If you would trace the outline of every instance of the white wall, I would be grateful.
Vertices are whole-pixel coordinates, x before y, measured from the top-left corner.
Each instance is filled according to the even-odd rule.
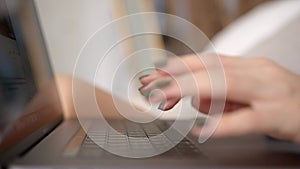
[[[83,45],[92,34],[101,27],[112,20],[112,5],[110,0],[35,0],[36,5],[46,42],[47,47],[55,73],[72,75],[74,68],[75,62],[80,50],[83,46]],[[78,77],[92,83],[93,79],[92,75],[82,72]],[[109,85],[107,80],[103,77],[102,81],[99,85],[105,88]],[[88,73],[89,68],[87,65],[86,69]],[[91,65],[97,58],[95,60],[91,60]]]

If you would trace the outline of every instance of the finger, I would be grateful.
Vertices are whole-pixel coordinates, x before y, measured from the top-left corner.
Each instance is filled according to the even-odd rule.
[[[198,71],[200,72],[186,74],[178,76],[174,78],[173,79],[169,86],[162,89],[161,91],[166,98],[181,98],[187,96],[194,96],[200,98],[210,98],[211,96],[211,87],[210,82],[211,82],[208,75],[206,71]],[[153,97],[157,96],[161,96],[159,95],[153,95]],[[223,86],[220,87],[224,87],[224,84]]]
[[[145,76],[143,76],[139,78],[142,84],[146,84],[158,77],[166,75],[174,75],[174,76],[189,72],[198,71],[196,70],[204,69],[205,67],[204,63],[207,62],[208,64],[208,60],[213,60],[210,58],[215,58],[219,55],[215,54],[203,54],[199,55],[195,54],[190,54],[192,55],[188,55],[179,57],[173,57],[169,59],[168,60],[166,64],[165,63],[163,67],[157,67],[157,71],[153,74]]]
[[[230,101],[226,100],[225,103],[225,105],[223,100],[219,100],[203,99],[197,99],[197,97],[193,97],[192,100],[192,106],[197,110],[199,110],[199,112],[207,114],[211,108],[212,102],[214,102],[214,104],[221,104],[223,105],[224,103],[224,111],[222,112],[232,112],[239,109],[249,107],[249,105],[247,104],[235,102]]]
[[[239,57],[235,57],[223,55],[219,55],[215,53],[203,53],[199,54],[192,54],[179,57],[173,57],[169,59],[167,64],[163,67],[158,68],[158,70],[163,70],[161,71],[166,72],[172,75],[180,75],[189,72],[193,72],[206,69],[209,67],[220,67],[224,66],[230,68],[236,68],[245,67],[245,65],[248,65],[249,60],[246,58]]]
[[[228,99],[234,102],[242,103],[247,104],[252,98],[253,92],[252,90],[253,86],[247,83],[249,80],[243,76],[243,74],[239,71],[225,71],[226,79],[225,82],[224,72],[217,67],[216,66],[216,70],[213,66],[208,68],[210,71],[203,70],[191,72],[176,76],[172,76],[173,80],[166,86],[162,89],[160,94],[152,94],[152,102],[160,102],[166,99],[171,98],[180,98],[186,96],[197,96],[208,99],[212,98],[219,99],[225,99],[226,94]],[[164,79],[172,78],[169,76],[161,76],[147,84],[143,88],[143,93],[148,93],[147,96],[153,89],[157,89],[160,87],[155,87],[157,82],[158,83]],[[246,85],[240,85],[241,83]],[[213,95],[211,94],[213,90]]]
[[[159,105],[158,109],[163,110],[161,111],[166,111],[171,109],[181,100],[179,99],[175,99],[177,98],[173,99],[170,99],[163,102]]]
[[[244,108],[246,109],[240,109],[231,113],[225,114],[224,113],[218,124],[214,125],[218,125],[212,136],[213,137],[219,137],[234,136],[248,134],[252,133],[259,132],[260,126],[258,119],[255,112],[249,108]],[[197,136],[200,136],[200,134],[207,135],[207,130],[203,129],[206,127],[194,127],[191,133]],[[213,126],[207,126],[209,127],[207,128],[211,127]]]
[[[163,74],[156,72],[156,73],[140,77],[139,79],[142,85],[146,85],[153,81],[162,77],[163,75]]]
[[[139,79],[141,83],[141,84],[146,85],[155,80],[159,78],[161,78],[165,76],[170,76],[168,73],[161,70],[156,70],[156,72],[152,74],[148,75],[141,76]]]
[[[188,55],[180,57],[173,57],[169,59],[167,64],[163,67],[157,69],[163,72],[166,72],[172,75],[179,75],[184,73],[198,70],[204,68],[204,66],[201,60],[198,56],[199,55],[191,54],[193,55]]]
[[[220,56],[216,54],[211,53],[209,54],[194,54],[178,57],[174,57],[169,59],[167,64],[163,67],[157,68],[156,72],[152,74],[148,75],[145,76],[145,75],[139,78],[142,84],[147,84],[156,79],[162,76],[169,75],[174,76],[179,75],[190,72],[195,72],[195,71],[207,69],[209,67],[216,65],[220,67],[223,66],[231,69],[243,67],[244,69],[246,64],[247,66],[249,62],[248,58],[234,57],[222,55]]]
[[[148,84],[144,85],[143,86],[139,88],[140,93],[147,98],[150,96],[151,92],[155,89],[162,89],[169,86],[172,82],[172,78],[170,77],[163,77],[158,79],[157,79],[153,81]]]
[[[257,120],[256,113],[250,108],[244,108],[246,109],[241,109],[228,114],[224,114],[224,115],[221,119],[219,124],[214,134],[215,137],[225,136],[229,136],[246,134],[254,132],[256,132],[259,126],[258,123],[259,121]]]
[[[152,74],[140,77],[140,82],[144,85],[146,85],[157,79],[168,76],[172,77],[181,75],[186,74],[192,74],[197,71],[204,71],[208,70],[212,73],[212,68],[217,67],[217,68],[221,74],[222,72],[222,64],[220,64],[220,62],[224,63],[226,66],[227,64],[230,69],[232,69],[232,67],[237,67],[237,65],[242,65],[240,60],[243,60],[237,58],[224,56],[220,57],[219,58],[217,54],[202,54],[200,58],[198,55],[192,54],[194,55],[189,55],[181,57],[176,57],[169,59],[169,60],[168,64],[164,67],[156,70],[156,72]]]
[[[208,76],[206,72],[200,71],[202,72],[198,72],[195,74],[185,74],[174,78],[168,77],[163,77],[155,80],[144,86],[139,89],[142,95],[143,95],[151,101],[151,102],[155,103],[163,101],[167,99],[175,98],[179,99],[185,96],[196,96],[200,93],[198,92],[201,91],[200,94],[201,95],[208,97],[209,96],[210,98],[210,81]],[[197,82],[201,80],[201,83]]]

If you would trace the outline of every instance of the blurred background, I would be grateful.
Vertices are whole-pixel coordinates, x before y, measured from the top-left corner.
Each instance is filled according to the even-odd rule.
[[[79,0],[36,0],[36,4],[47,45],[56,73],[67,74],[72,74],[74,67],[76,58],[83,45],[87,40],[97,29],[113,20],[133,13],[154,11],[172,14],[186,19],[195,25],[211,39],[217,50],[222,53],[236,55],[249,55],[270,56],[282,63],[285,67],[300,73],[298,66],[293,62],[283,61],[294,55],[294,50],[299,47],[299,38],[295,38],[294,34],[298,33],[299,23],[300,4],[298,0],[283,0],[279,1],[263,0],[184,0],[93,0],[87,0],[83,1]],[[192,52],[179,42],[169,37],[162,37],[164,47],[175,54],[180,55]],[[162,32],[166,32],[173,28],[168,27],[166,22],[158,18],[157,22]],[[129,24],[152,26],[149,22],[132,21]],[[106,83],[103,76],[99,86],[106,88],[109,86],[109,82]],[[188,30],[183,30],[177,33],[192,38],[194,37],[188,34]],[[206,48],[207,41],[199,44],[204,50],[210,50]],[[82,74],[80,78],[90,81],[89,75]],[[282,36],[277,38],[273,35],[279,35],[281,31]],[[116,55],[122,55],[121,49]],[[283,42],[290,45],[283,46]],[[152,45],[143,42],[150,47]],[[276,45],[280,45],[280,51]],[[283,29],[290,29],[284,32]],[[283,56],[286,59],[280,60]]]
[[[119,39],[121,34],[138,32],[149,28],[158,29],[163,35],[173,31],[180,37],[184,37],[197,46],[199,52],[218,52],[222,54],[247,57],[258,56],[268,57],[295,73],[300,74],[299,60],[300,44],[300,0],[294,0],[178,0],[60,0],[33,0],[43,35],[53,68],[56,74],[73,75],[79,53],[91,36],[101,28],[115,20],[128,15],[145,12],[159,12],[174,15],[185,19],[193,24],[202,31],[205,37],[199,39],[188,29],[184,26],[179,24],[173,24],[160,17],[153,19],[141,17],[121,24],[116,28],[111,30],[111,35],[105,37],[105,42],[112,42]],[[124,59],[129,57],[134,52],[150,48],[162,49],[169,52],[168,57],[185,55],[193,52],[185,44],[171,37],[149,34],[129,38],[114,46],[107,57],[108,61],[103,64],[99,73],[93,73],[94,69],[102,58],[93,51],[89,51],[92,56],[85,60],[83,66],[75,77],[83,80],[98,87],[111,93],[113,91],[118,95],[128,100],[128,92],[137,100],[144,101],[137,89],[142,85],[137,80],[129,92],[128,85],[130,79],[129,75],[140,67],[154,66],[150,59],[145,59],[153,57],[151,52],[139,53],[143,59],[133,61],[124,67],[116,80],[113,75]],[[7,28],[2,28],[0,34],[11,36]],[[103,46],[100,38],[99,49]],[[187,112],[193,111],[185,106]]]

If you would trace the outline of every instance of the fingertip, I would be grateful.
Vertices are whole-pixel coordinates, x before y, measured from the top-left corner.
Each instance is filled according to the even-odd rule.
[[[146,85],[150,83],[156,79],[158,79],[160,76],[159,75],[155,73],[155,74],[144,75],[140,77],[139,78],[140,83],[144,85]]]
[[[145,75],[140,77],[139,76],[139,80],[142,85],[145,85],[151,82],[151,81],[148,77],[151,75]]]
[[[163,88],[167,87],[171,84],[172,80],[173,79],[163,79],[165,80],[158,81],[155,83],[155,87],[158,88]]]
[[[163,111],[167,111],[173,108],[180,100],[181,99],[174,98],[176,99],[171,99],[160,103],[159,107],[157,108]]]
[[[143,78],[150,76],[152,74],[146,74],[139,77],[140,82]]]
[[[165,102],[164,101],[160,103],[158,107],[159,110],[165,111],[164,106],[165,106]]]
[[[165,110],[169,110],[173,108],[180,100],[180,98],[177,98],[169,100],[165,106]]]
[[[145,86],[144,84],[143,86],[142,86],[138,88],[139,92],[143,92],[142,91]]]

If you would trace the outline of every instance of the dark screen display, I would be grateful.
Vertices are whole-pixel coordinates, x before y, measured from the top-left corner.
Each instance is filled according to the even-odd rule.
[[[0,99],[0,109],[1,113],[0,126],[0,136],[2,137],[5,131],[7,125],[17,118],[22,112],[25,107],[30,101],[34,96],[36,92],[36,87],[33,80],[32,75],[25,72],[24,70],[29,69],[31,65],[26,65],[24,61],[26,58],[22,57],[19,50],[17,46],[16,40],[12,38],[14,35],[10,30],[9,33],[5,29],[0,36],[0,90],[1,94]],[[3,20],[7,20],[7,17],[2,17],[2,22],[2,28],[9,28],[3,25],[3,24],[7,24],[10,22],[4,22]]]
[[[16,28],[13,26],[11,17],[6,6],[5,0],[0,0],[0,159],[4,152],[8,151],[13,148],[25,139],[29,138],[36,132],[41,130],[46,131],[45,126],[49,127],[50,123],[56,122],[61,118],[62,110],[54,78],[52,72],[49,71],[50,64],[47,55],[40,54],[39,56],[35,56],[43,63],[40,64],[47,64],[49,67],[41,66],[35,69],[35,65],[31,62],[33,57],[28,54],[29,49],[25,50],[28,46],[22,38],[17,36],[15,32]],[[43,82],[39,84],[39,79],[36,75],[43,76]],[[31,138],[31,143],[41,138]],[[48,71],[45,75],[40,73]],[[37,65],[37,59],[33,60]],[[21,149],[26,149],[26,147],[21,147]],[[22,30],[22,28],[17,28],[18,30]],[[45,70],[40,70],[44,67],[45,67]],[[21,22],[17,20],[14,22]]]

